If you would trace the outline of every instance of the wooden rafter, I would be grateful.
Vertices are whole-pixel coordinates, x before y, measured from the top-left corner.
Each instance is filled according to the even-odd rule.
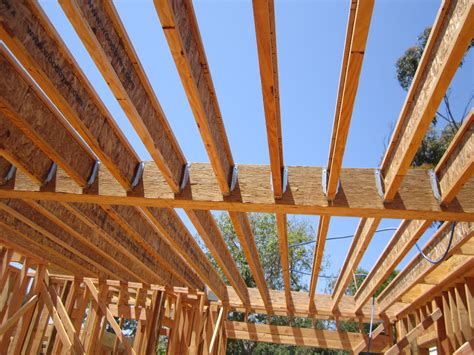
[[[414,244],[422,235],[431,224],[432,220],[404,220],[371,271],[364,280],[356,295],[357,308],[366,303],[381,284],[395,268],[402,259],[409,251]],[[436,169],[436,173],[440,186],[445,186],[449,185],[456,186],[456,188],[451,188],[449,194],[451,199],[455,198],[454,192],[458,192],[465,183],[466,177],[463,172],[472,170],[473,162],[472,151],[474,139],[471,129],[465,129],[466,126],[472,128],[474,120],[467,119],[459,131],[453,144],[446,153],[443,161],[450,160],[450,164],[443,164]]]
[[[226,321],[225,326],[227,332],[227,336],[231,339],[241,339],[265,342],[305,346],[352,350],[358,346],[361,341],[366,341],[367,335],[357,333],[334,331],[319,330],[307,328],[295,328],[283,326]],[[371,349],[375,352],[379,352],[384,349],[388,341],[388,336],[380,336],[373,340]]]
[[[269,0],[261,1],[255,0],[253,4],[254,19],[259,62],[266,127],[269,153],[272,183],[275,199],[281,198],[283,194],[284,174],[284,166],[282,136],[279,93],[278,74],[277,53],[274,0]],[[291,309],[291,292],[288,244],[287,218],[286,214],[276,214],[276,219],[283,279],[288,306]]]
[[[140,160],[88,81],[38,3],[10,1],[6,4],[1,16],[0,34],[9,49],[22,64],[36,82],[93,150],[103,164],[107,165],[113,175],[126,190],[130,189],[138,165]]]
[[[344,50],[333,128],[327,168],[328,173],[326,193],[327,199],[331,201],[335,199],[340,179],[343,158],[358,86],[370,24],[374,2],[373,0],[361,1],[351,1]],[[322,263],[325,245],[330,222],[330,216],[320,216],[314,256],[310,288],[310,308],[314,300],[320,268]]]
[[[384,179],[385,190],[384,195],[385,200],[390,201],[394,199],[406,174],[426,131],[434,118],[438,107],[463,57],[466,50],[472,39],[472,28],[474,20],[474,6],[471,0],[455,0],[453,1],[443,1],[419,65],[389,144],[381,166]]]
[[[174,136],[157,99],[152,89],[112,2],[97,3],[95,4],[71,0],[61,2],[62,6],[112,90],[125,111],[160,170],[172,191],[176,193],[180,192],[184,169],[186,161]],[[208,212],[203,211],[197,214],[202,218],[191,218],[200,233],[211,238],[204,238],[208,247],[212,250],[222,269],[229,270],[227,276],[234,286],[238,287],[240,294],[244,297],[243,281],[223,241],[222,235],[206,223],[200,223],[209,220],[213,216]],[[193,244],[192,239],[188,238],[184,243]],[[191,209],[187,214],[196,217]],[[219,249],[213,246],[219,244]]]
[[[443,316],[441,311],[438,307],[433,313],[422,322],[409,332],[406,336],[401,339],[384,354],[394,355],[392,354],[398,354],[413,341],[417,339],[415,338],[420,335],[420,333],[424,331],[429,327],[437,320]]]
[[[168,0],[155,0],[154,3],[177,68],[209,157],[221,194],[227,197],[231,192],[230,188],[235,166],[217,99],[193,7],[191,1],[186,0],[176,4]],[[257,249],[247,215],[240,212],[232,212],[231,218],[250,267],[262,295],[268,301],[268,288],[263,277],[263,269],[260,262]]]
[[[426,262],[421,255],[416,255],[388,286],[384,290],[377,298],[382,312],[404,296],[403,295],[418,283],[423,281],[426,276],[436,268],[436,266]],[[446,251],[451,234],[452,223],[444,223],[442,227],[438,229],[422,249],[427,256],[433,260],[439,259]],[[458,223],[455,228],[452,242],[448,257],[459,252],[467,242],[471,239],[474,234],[474,226],[470,223]]]

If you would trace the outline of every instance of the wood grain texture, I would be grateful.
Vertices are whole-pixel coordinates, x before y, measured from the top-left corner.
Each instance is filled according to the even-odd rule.
[[[149,219],[157,228],[175,250],[181,254],[199,276],[221,300],[227,300],[227,290],[223,281],[218,273],[189,231],[173,209],[167,208],[150,207],[141,209]]]
[[[341,73],[339,85],[337,102],[327,168],[328,168],[327,197],[330,201],[335,198],[338,188],[340,173],[352,115],[360,77],[374,4],[374,0],[363,0],[361,1],[352,1],[349,16],[346,36],[346,43],[343,56]],[[347,42],[351,43],[348,47]]]
[[[40,186],[43,184],[53,162],[45,153],[37,148],[31,141],[18,127],[13,124],[0,112],[0,154],[7,158],[9,161],[13,162],[15,166],[28,176],[35,183]]]
[[[462,188],[468,179],[472,178],[474,171],[474,110],[473,108],[464,120],[462,125],[456,134],[442,158],[436,167],[435,171],[440,185],[441,201],[444,205],[451,203]]]
[[[4,46],[0,46],[0,70],[2,74],[0,78],[0,110],[2,117],[6,117],[46,154],[54,161],[61,165],[64,169],[81,187],[85,187],[95,163],[95,158],[90,151],[70,129],[64,119],[32,81],[7,50]],[[21,95],[8,88],[13,82],[19,92],[21,87]],[[34,163],[37,161],[31,158],[28,163]]]
[[[37,2],[23,2],[4,0],[0,6],[1,19],[0,32],[2,39],[36,82],[63,114],[74,128],[78,131],[102,162],[125,189],[129,189],[137,166],[140,160],[126,139],[71,55],[58,34]]]
[[[384,176],[385,188],[385,198],[388,202],[394,198],[418,148],[430,124],[435,116],[438,107],[457,69],[472,38],[474,18],[474,4],[469,0],[443,1],[421,60],[404,104],[381,167]]]
[[[331,296],[326,294],[318,294],[314,301],[315,307],[311,309],[308,308],[309,300],[309,294],[306,292],[291,291],[291,297],[295,309],[290,314],[297,317],[313,317],[317,319],[333,319],[337,316],[340,320],[359,319],[359,315],[364,322],[370,322],[371,314],[371,305],[367,305],[363,307],[360,313],[356,314],[354,311],[355,302],[354,297],[344,295],[341,300],[339,309],[334,313],[331,307],[332,303]],[[229,287],[229,299],[228,306],[231,311],[257,313],[266,314],[283,315],[288,316],[290,313],[287,306],[285,291],[269,290],[269,295],[271,299],[271,308],[266,306],[257,288],[248,288],[250,299],[250,304],[244,304],[234,290]],[[396,303],[393,308],[387,311],[387,316],[391,319],[407,305],[403,303]],[[378,303],[376,301],[374,319],[381,321]]]
[[[358,307],[369,300],[371,296],[381,284],[390,274],[419,238],[431,223],[429,220],[425,221],[417,220],[406,220],[401,224],[400,228],[391,240],[372,270],[365,279],[355,296]],[[468,170],[472,170],[473,162],[473,145],[472,130],[464,127],[471,127],[473,121],[467,120],[457,136],[454,143],[445,154],[443,161],[450,163],[442,163],[436,170],[440,186],[456,186],[446,191],[442,192],[441,202],[446,201],[446,195],[453,201],[455,194],[461,190],[466,180],[473,177],[462,172]],[[468,142],[468,144],[461,144],[464,142]]]
[[[253,10],[257,45],[264,110],[272,179],[273,187],[276,198],[281,198],[283,191],[283,170],[284,166],[281,123],[278,75],[277,51],[274,4],[274,0],[253,0]]]
[[[365,304],[369,301],[378,288],[397,266],[406,254],[413,247],[415,243],[431,225],[432,221],[412,220],[407,220],[402,222],[397,230],[379,257],[375,264],[358,289],[355,296],[356,302],[356,309],[360,309]]]
[[[173,134],[162,109],[157,99],[118,15],[112,1],[98,2],[93,2],[78,0],[65,0],[60,2],[62,7],[97,66],[140,137],[145,146],[173,191],[179,192],[183,171],[186,161]]]
[[[418,283],[423,281],[426,276],[436,269],[436,266],[426,262],[421,255],[416,255],[397,276],[384,290],[377,298],[382,312],[393,304],[398,300],[407,292]],[[441,228],[436,231],[422,249],[427,256],[433,260],[437,260],[443,255],[446,250],[451,233],[451,223],[444,223]],[[474,233],[474,227],[472,223],[458,223],[454,232],[451,248],[448,254],[448,257],[459,252],[462,247],[465,243],[469,242]]]
[[[223,122],[214,87],[192,3],[188,0],[155,0],[154,3],[164,32],[189,102],[194,115],[217,180],[223,194],[227,196],[230,192],[229,185],[234,164]]]
[[[405,348],[410,345],[411,342],[415,341],[418,336],[440,318],[444,315],[438,307],[431,315],[426,318],[409,332],[387,351],[385,354],[393,355],[394,354],[398,354]]]
[[[313,262],[309,292],[310,298],[309,308],[314,306],[313,304],[316,292],[319,274],[324,254],[325,244],[329,227],[330,221],[330,216],[320,216],[318,225],[318,229],[316,239],[316,244],[314,252]]]
[[[432,192],[429,174],[426,170],[415,169],[409,170],[400,188],[397,197],[393,202],[384,204],[376,189],[373,169],[346,168],[341,170],[341,192],[332,203],[328,203],[322,191],[320,178],[322,169],[317,167],[289,167],[289,181],[288,192],[282,199],[275,201],[270,184],[270,170],[268,166],[252,165],[239,165],[239,184],[230,197],[223,197],[209,164],[193,164],[190,169],[190,184],[181,194],[175,195],[170,189],[154,162],[146,162],[143,177],[143,187],[141,191],[129,194],[122,188],[105,168],[100,167],[97,192],[85,194],[65,173],[58,169],[55,188],[50,191],[40,192],[38,187],[21,174],[17,174],[13,189],[0,188],[0,198],[25,198],[60,201],[175,208],[299,214],[317,214],[337,216],[445,220],[474,221],[474,181],[472,177],[467,181],[453,202],[447,206],[440,206]]]
[[[298,328],[294,327],[249,323],[230,321],[224,323],[228,338],[233,339],[241,339],[273,343],[324,348],[352,350],[361,342],[367,341],[367,335],[350,332],[319,330],[308,328]],[[380,352],[385,347],[388,342],[388,336],[380,336],[373,340],[371,349],[376,352]]]

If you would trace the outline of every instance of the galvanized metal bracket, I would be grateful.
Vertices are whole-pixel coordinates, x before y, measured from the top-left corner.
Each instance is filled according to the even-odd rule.
[[[440,192],[438,179],[434,170],[431,169],[427,171],[430,178],[430,180],[432,191],[434,196],[438,202],[441,202],[441,194]]]
[[[142,177],[144,169],[144,162],[140,162],[137,166],[136,171],[134,177],[132,181],[131,188],[133,190],[139,184],[140,180]]]
[[[189,179],[189,171],[191,164],[192,163],[187,163],[184,165],[182,177],[180,184],[180,189],[181,191],[185,188],[188,183]]]
[[[288,184],[288,167],[285,166],[283,169],[282,186],[282,193],[283,195],[286,191]]]
[[[382,175],[380,169],[375,169],[374,172],[376,188],[379,195],[383,200],[384,197],[384,187]]]
[[[42,186],[45,186],[52,181],[57,171],[57,164],[53,162],[50,167],[47,175],[44,181],[43,182]]]
[[[96,160],[91,172],[91,173],[87,181],[87,188],[91,187],[93,185],[97,178],[100,166],[100,164],[101,164],[99,160]]]
[[[236,164],[233,168],[232,173],[230,188],[231,193],[235,188],[237,183],[238,175],[238,168]]]
[[[323,168],[322,171],[322,187],[324,195],[327,196],[327,189],[328,173],[327,168]]]
[[[12,164],[11,164],[4,178],[4,183],[2,184],[7,184],[14,176],[16,172],[17,168]]]

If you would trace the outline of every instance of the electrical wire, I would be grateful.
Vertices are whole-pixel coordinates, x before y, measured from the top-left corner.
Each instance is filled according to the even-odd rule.
[[[434,265],[436,265],[440,263],[445,259],[449,252],[453,239],[455,229],[456,225],[456,222],[453,222],[452,225],[450,238],[446,249],[442,256],[435,260],[433,260],[426,255],[422,250],[418,244],[419,243],[415,243],[415,245],[419,252],[422,257],[429,262]]]
[[[336,240],[354,238],[355,236],[355,234],[351,234],[353,235],[349,235],[332,237],[327,238],[326,240]],[[312,241],[302,242],[300,243],[289,245],[290,248],[295,247],[302,246],[314,243],[316,243],[316,239]],[[387,227],[389,228],[385,228],[377,230],[373,233],[376,233],[388,231],[393,231],[399,229],[396,227]]]
[[[367,349],[367,351],[370,355],[370,350],[372,337],[373,327],[374,314],[375,302],[375,296],[373,296],[372,299],[372,304],[371,317],[369,335],[368,344]]]

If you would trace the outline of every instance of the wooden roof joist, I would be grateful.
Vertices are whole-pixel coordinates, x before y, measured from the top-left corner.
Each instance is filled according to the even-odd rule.
[[[474,137],[472,133],[474,120],[471,113],[464,121],[462,127],[458,132],[435,170],[440,189],[440,198],[439,203],[444,203],[452,202],[467,180],[471,178],[474,165],[474,158],[472,154],[474,143]],[[394,269],[414,244],[431,224],[432,220],[413,220],[409,219],[402,223],[373,268],[361,286],[356,296],[358,307],[367,302],[375,291]],[[380,222],[380,218],[361,219],[354,239],[349,250],[333,293],[334,308],[336,308],[341,295],[345,292],[350,280],[358,265]]]
[[[0,35],[10,50],[26,69],[31,76],[87,143],[102,162],[106,164],[115,177],[125,189],[130,189],[137,167],[140,162],[138,157],[99,98],[45,14],[38,3],[10,1],[5,7],[1,16]]]
[[[435,116],[437,109],[453,78],[472,39],[474,16],[474,4],[469,0],[455,0],[451,1],[443,1],[419,65],[397,123],[381,166],[381,170],[384,178],[384,199],[390,201],[394,199],[426,132]]]
[[[418,253],[377,298],[380,306],[381,313],[403,297],[403,295],[420,282],[423,282],[424,278],[437,268],[437,265],[430,264]],[[427,256],[433,260],[437,260],[442,257],[447,249],[451,235],[452,227],[452,223],[444,223],[430,239],[422,249]],[[461,222],[456,225],[451,246],[447,255],[447,260],[451,256],[457,254],[464,254],[464,247],[472,243],[472,237],[474,234],[474,224]]]
[[[348,20],[344,50],[333,127],[327,167],[326,195],[328,200],[333,201],[336,196],[340,179],[343,158],[358,87],[374,4],[374,0],[361,1],[357,0],[351,2]],[[319,273],[323,257],[330,220],[330,216],[320,216],[317,234],[317,241],[314,256],[310,288],[310,308],[315,296]]]
[[[239,179],[235,174],[234,170],[235,166],[221,114],[208,64],[193,7],[192,2],[187,0],[178,3],[172,0],[155,0],[154,3],[179,74],[211,163],[220,192],[220,196],[227,196],[232,193],[232,177]],[[268,290],[248,218],[245,213],[237,212],[232,212],[230,216],[241,245],[257,285],[263,298],[269,303]]]
[[[88,175],[83,176],[82,172],[89,174],[90,170],[81,170],[81,166],[84,166],[84,162],[89,162],[89,168],[93,167],[94,160],[89,151],[83,148],[75,135],[71,133],[66,125],[60,123],[57,117],[47,110],[45,115],[35,115],[34,112],[44,112],[47,107],[45,101],[33,100],[34,111],[23,110],[20,106],[15,112],[12,108],[8,109],[8,104],[16,102],[14,97],[6,96],[1,101],[7,103],[2,107],[10,114],[9,116],[32,140],[41,150],[38,150],[33,144],[26,139],[20,140],[23,135],[15,134],[16,138],[6,142],[8,150],[12,153],[25,152],[25,147],[31,147],[31,151],[36,155],[42,150],[52,156],[56,162],[70,174],[78,184],[83,184]],[[170,262],[170,266],[164,266],[184,281],[188,286],[203,287],[201,283],[190,269],[159,235],[155,231],[143,233],[143,237],[134,235],[134,241],[145,248],[156,258]],[[29,80],[3,48],[2,53],[2,67],[6,73],[10,73],[9,78],[16,77],[19,82]],[[45,167],[51,165],[52,161],[45,156],[37,157],[31,162],[28,156],[23,156],[19,166],[27,166],[26,171],[33,169],[46,159]],[[46,174],[40,170],[40,172],[29,174],[29,176],[42,174],[35,180],[41,185]],[[128,238],[122,238],[122,244],[126,240],[129,244],[124,248],[125,252],[134,246],[133,242],[128,242]],[[39,95],[37,90],[33,90],[33,83],[29,82],[30,90]],[[147,221],[142,217],[145,223],[141,226],[147,225]],[[44,129],[47,127],[55,127],[50,130]],[[58,142],[57,137],[64,138]],[[85,213],[83,210],[77,218]],[[70,156],[66,160],[61,157]],[[27,116],[33,114],[32,118]],[[24,84],[27,90],[28,85]]]
[[[269,290],[269,295],[271,298],[271,307],[266,306],[257,288],[248,288],[251,303],[247,304],[242,303],[235,291],[229,288],[229,297],[228,306],[230,310],[240,312],[245,312],[286,316],[307,317],[318,319],[335,319],[336,317],[340,320],[360,320],[366,322],[370,322],[371,314],[371,305],[365,305],[359,313],[354,312],[355,304],[354,297],[344,295],[339,309],[334,313],[331,308],[331,299],[330,295],[324,294],[318,294],[315,298],[315,307],[311,309],[308,308],[309,298],[308,292],[303,292],[291,291],[291,296],[294,308],[289,310],[287,306],[285,291]],[[406,304],[397,302],[386,312],[386,316],[391,319],[395,317],[400,310],[407,306]],[[375,320],[381,320],[380,315],[379,306],[377,302],[375,304]]]
[[[89,3],[71,0],[61,2],[62,6],[118,100],[165,178],[172,191],[178,193],[187,181],[183,181],[186,161],[174,136],[163,112],[142,68],[135,52],[112,2],[96,3]],[[186,210],[188,215],[203,236],[207,246],[211,249],[219,264],[232,284],[245,300],[246,296],[243,280],[224,243],[220,232],[208,222],[214,217],[208,212],[203,211],[196,213],[191,210]],[[192,245],[196,251],[200,249],[186,230],[183,236],[185,240],[179,240],[183,237],[172,234],[168,240],[178,249],[184,244]],[[211,264],[205,261],[203,253],[195,252],[195,256],[200,260],[200,264],[211,270]],[[176,225],[180,225],[179,218],[170,211],[163,211],[172,221]],[[161,222],[157,224],[158,229],[165,221],[160,217]],[[150,211],[144,210],[145,214],[150,215]],[[177,246],[173,244],[176,239]],[[211,272],[213,277],[217,274]]]
[[[299,328],[293,327],[250,323],[230,321],[225,321],[225,327],[228,338],[233,339],[239,339],[273,343],[325,348],[353,350],[362,342],[368,342],[368,336],[360,333],[336,331],[319,330],[308,328]],[[389,343],[389,336],[382,335],[373,340],[371,346],[371,351],[376,352],[381,352]]]
[[[245,165],[239,166],[239,182],[237,190],[230,197],[223,197],[214,178],[212,168],[207,164],[193,164],[190,169],[190,185],[181,194],[175,195],[171,191],[153,162],[145,162],[143,181],[143,191],[129,195],[102,166],[99,171],[97,193],[85,193],[59,168],[55,184],[50,191],[39,191],[39,188],[21,173],[16,174],[14,188],[0,190],[0,198],[25,198],[73,202],[196,209],[298,214],[319,214],[323,215],[415,219],[474,221],[474,178],[469,178],[457,195],[456,200],[447,206],[441,206],[434,196],[428,171],[417,169],[409,170],[400,189],[397,199],[391,203],[383,203],[382,198],[378,195],[374,177],[375,169],[342,168],[341,181],[341,192],[338,197],[332,204],[328,203],[322,191],[320,179],[322,168],[316,167],[289,167],[289,176],[291,183],[288,196],[275,202],[269,181],[269,166]]]

